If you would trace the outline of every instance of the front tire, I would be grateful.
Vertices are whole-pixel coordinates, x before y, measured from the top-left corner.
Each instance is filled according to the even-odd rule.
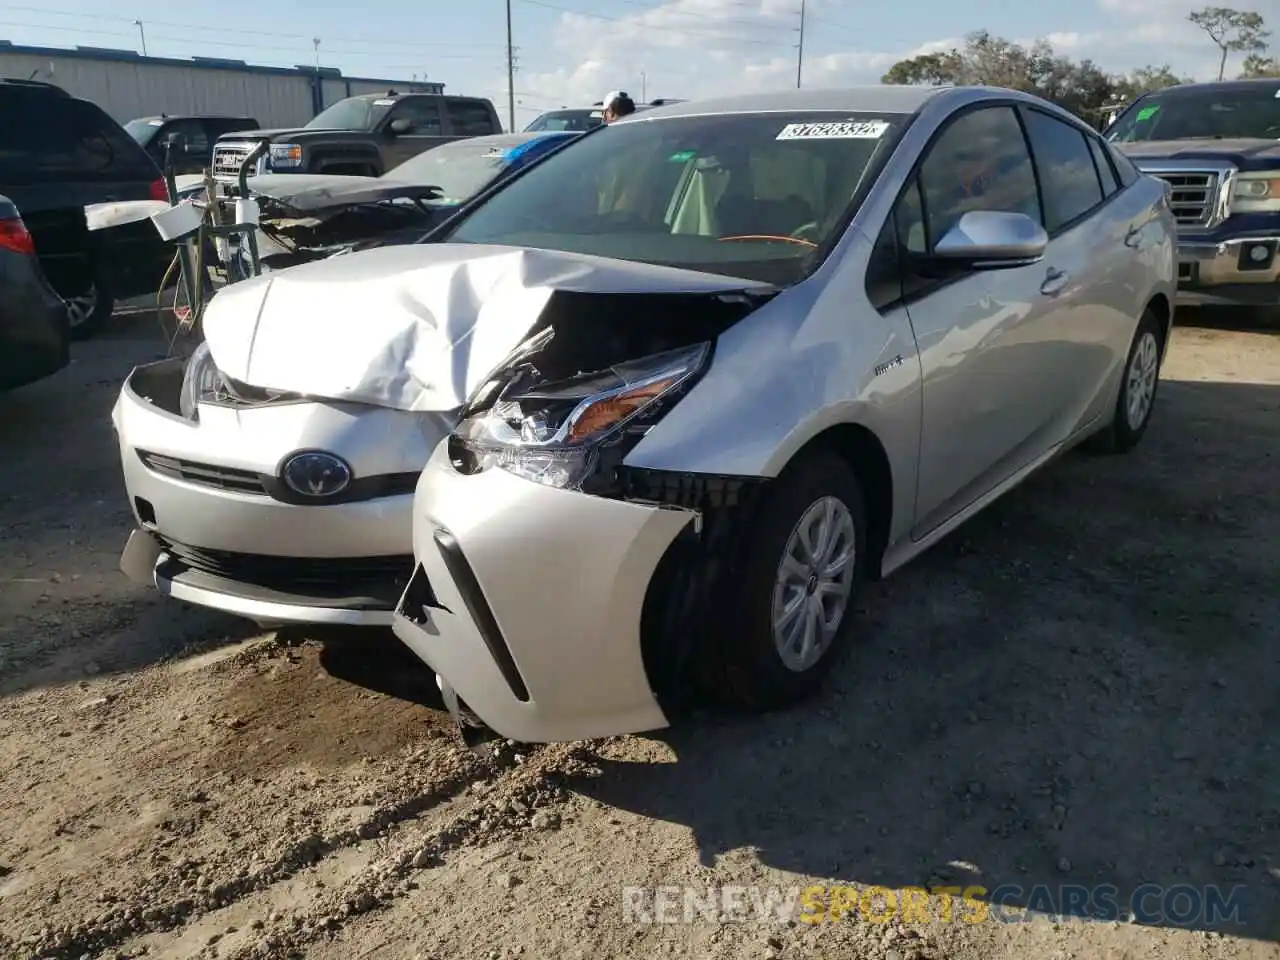
[[[1096,451],[1104,453],[1124,453],[1134,448],[1146,432],[1154,406],[1159,383],[1164,334],[1163,326],[1154,312],[1148,307],[1140,320],[1127,356],[1118,398],[1111,423],[1091,440],[1091,445]]]
[[[730,699],[753,710],[768,710],[792,704],[813,694],[848,643],[853,624],[853,608],[863,577],[866,542],[865,500],[856,474],[842,458],[824,450],[804,457],[784,471],[756,515],[743,547],[747,557],[735,589],[727,590],[728,625],[720,652],[724,690]]]

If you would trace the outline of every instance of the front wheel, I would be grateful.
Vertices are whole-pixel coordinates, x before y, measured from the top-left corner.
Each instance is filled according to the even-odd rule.
[[[772,709],[799,701],[814,692],[848,642],[852,629],[854,602],[863,577],[866,537],[864,498],[856,474],[842,458],[824,451],[804,457],[786,470],[756,516],[743,548],[749,555],[736,589],[729,591],[730,629],[725,634],[721,653],[725,691],[731,699],[754,709]]]
[[[1164,333],[1162,325],[1153,311],[1148,309],[1144,313],[1138,325],[1127,356],[1118,398],[1111,423],[1091,440],[1092,449],[1105,453],[1124,453],[1135,447],[1147,429],[1154,406],[1159,382],[1160,364]]]

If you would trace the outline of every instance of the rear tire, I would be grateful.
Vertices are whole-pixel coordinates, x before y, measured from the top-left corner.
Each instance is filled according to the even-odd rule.
[[[1089,446],[1097,452],[1115,454],[1127,452],[1136,446],[1146,431],[1153,411],[1158,389],[1165,332],[1162,323],[1152,309],[1148,307],[1139,323],[1126,358],[1119,392],[1111,423],[1099,433],[1090,439]]]
[[[842,458],[822,450],[797,461],[780,476],[751,523],[742,547],[747,557],[735,587],[725,591],[725,609],[730,610],[720,652],[720,692],[733,701],[754,710],[768,710],[796,703],[814,693],[848,643],[853,627],[853,609],[863,577],[866,543],[865,501],[856,474]]]
[[[114,311],[114,300],[109,290],[101,280],[90,276],[86,288],[75,294],[62,296],[66,307],[71,341],[86,341],[99,333]]]

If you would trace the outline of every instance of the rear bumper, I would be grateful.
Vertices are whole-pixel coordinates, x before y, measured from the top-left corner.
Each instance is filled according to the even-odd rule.
[[[47,283],[35,258],[5,253],[0,255],[0,288],[4,293],[0,300],[0,390],[13,388],[37,381],[66,367],[70,361],[70,336],[66,306]]]
[[[504,737],[529,742],[569,741],[667,727],[668,722],[651,689],[641,653],[640,620],[646,593],[660,559],[694,515],[687,511],[606,499],[544,486],[497,469],[466,476],[454,470],[441,443],[418,484],[413,523],[416,570],[395,614],[393,630],[481,720]]]
[[[1280,234],[1270,234],[1213,242],[1185,238],[1178,243],[1179,277],[1178,299],[1181,304],[1280,305]]]

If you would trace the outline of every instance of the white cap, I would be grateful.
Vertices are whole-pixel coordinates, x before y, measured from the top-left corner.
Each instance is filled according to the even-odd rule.
[[[607,93],[601,102],[601,110],[606,111],[618,100],[626,96],[625,91],[614,90]]]

